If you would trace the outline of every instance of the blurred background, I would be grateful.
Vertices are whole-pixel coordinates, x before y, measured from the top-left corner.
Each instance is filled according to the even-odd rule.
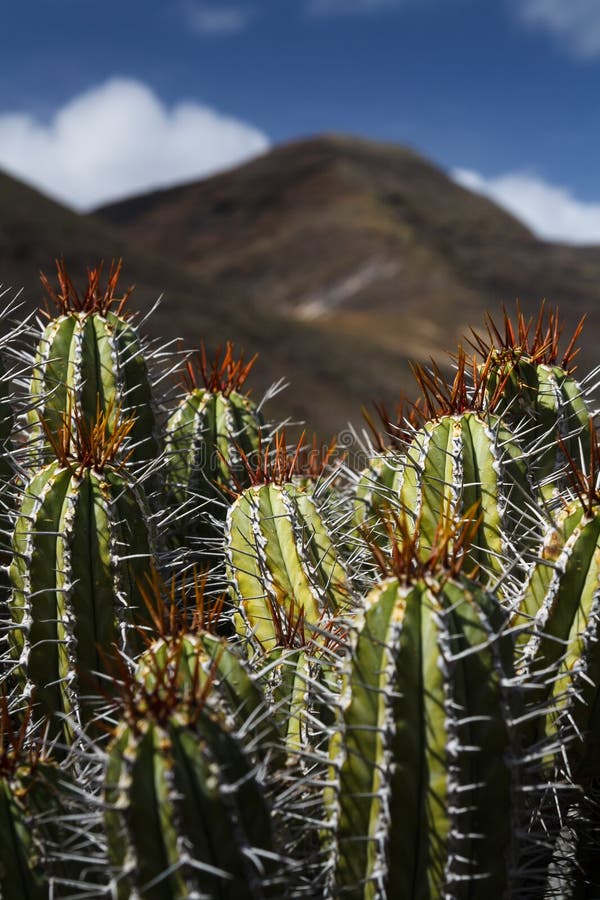
[[[181,336],[188,348],[233,341],[248,354],[261,353],[252,378],[256,394],[283,376],[291,385],[274,403],[273,413],[303,420],[326,436],[360,420],[360,408],[376,400],[393,407],[402,392],[415,393],[408,360],[448,365],[448,354],[471,328],[482,328],[487,310],[499,320],[503,305],[513,312],[516,298],[533,315],[542,297],[560,308],[567,332],[587,313],[579,370],[596,365],[600,317],[600,184],[599,171],[600,3],[589,0],[121,0],[22,0],[3,9],[0,93],[0,281],[10,298],[20,289],[28,310],[41,304],[40,268],[52,275],[54,258],[63,256],[80,284],[87,266],[124,257],[123,284],[136,283],[132,306],[143,312],[164,296],[145,328],[163,339]]]

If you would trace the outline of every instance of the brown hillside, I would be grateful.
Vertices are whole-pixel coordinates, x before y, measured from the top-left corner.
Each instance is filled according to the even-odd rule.
[[[98,214],[144,248],[159,251],[197,273],[221,295],[263,310],[276,310],[299,321],[318,322],[323,330],[354,335],[410,358],[426,359],[452,347],[468,326],[480,324],[484,309],[496,310],[519,297],[526,309],[534,309],[542,297],[559,306],[570,325],[584,312],[589,312],[588,337],[600,324],[597,308],[600,251],[540,242],[518,221],[487,200],[456,185],[443,172],[409,149],[342,137],[325,137],[285,145],[234,171],[202,181],[134,198],[99,210]]]
[[[203,338],[211,348],[229,339],[249,354],[259,351],[261,357],[249,382],[258,396],[275,381],[285,377],[291,386],[265,409],[274,419],[306,420],[310,427],[328,433],[343,429],[350,418],[360,422],[360,406],[373,396],[394,399],[399,383],[407,381],[407,361],[393,353],[378,354],[376,346],[351,337],[335,340],[316,323],[290,322],[289,317],[276,311],[254,309],[234,294],[226,299],[218,286],[177,262],[131,244],[127,237],[95,218],[76,214],[5,174],[0,175],[0,288],[7,290],[6,299],[20,290],[25,311],[39,307],[43,296],[38,276],[40,268],[52,275],[55,257],[64,256],[76,280],[83,277],[86,267],[102,259],[125,258],[123,282],[137,284],[131,303],[141,311],[147,311],[162,293],[163,300],[146,325],[151,336],[163,339],[184,337],[184,347],[195,348]]]
[[[77,274],[101,258],[125,257],[124,280],[136,283],[135,304],[146,310],[161,293],[165,300],[147,325],[160,338],[183,336],[189,348],[204,339],[211,347],[230,339],[249,353],[261,353],[253,383],[258,394],[277,378],[285,377],[292,384],[271,407],[272,416],[300,419],[323,432],[340,431],[349,419],[360,425],[360,406],[378,398],[392,404],[402,389],[413,391],[407,360],[444,359],[470,325],[482,325],[485,309],[496,311],[519,296],[526,309],[534,310],[542,296],[559,305],[570,328],[584,311],[591,315],[585,334],[582,368],[595,364],[600,250],[543,243],[498,206],[455,185],[445,173],[408,149],[341,137],[325,137],[282,146],[240,168],[209,179],[133,198],[98,210],[94,216],[79,216],[0,172],[0,283],[23,288],[29,307],[40,303],[39,269],[51,270],[55,256],[63,255]]]

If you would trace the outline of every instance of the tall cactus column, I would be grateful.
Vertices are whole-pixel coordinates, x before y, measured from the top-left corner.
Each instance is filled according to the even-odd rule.
[[[467,553],[470,567],[479,566],[491,582],[522,562],[523,553],[532,546],[536,539],[537,515],[524,452],[517,438],[498,416],[491,414],[486,408],[486,373],[470,384],[467,375],[467,359],[461,352],[458,367],[452,386],[446,386],[438,371],[429,372],[420,367],[414,368],[425,399],[422,426],[414,432],[403,456],[399,455],[394,462],[393,486],[401,515],[406,517],[410,532],[417,535],[421,554],[424,559],[428,556],[440,525],[453,523],[468,515],[479,522]]]
[[[600,493],[598,489],[598,473],[600,469],[600,448],[596,443],[592,455],[592,469],[587,473],[573,472],[575,495],[550,521],[537,557],[522,588],[513,612],[512,623],[517,632],[515,643],[515,665],[530,688],[531,723],[537,726],[531,733],[531,740],[545,742],[549,749],[549,759],[578,783],[600,778],[600,644],[598,634],[600,611]]]
[[[346,664],[338,726],[330,745],[332,784],[326,793],[332,828],[331,895],[363,900],[379,898],[476,898],[507,896],[511,858],[512,801],[509,763],[510,738],[503,686],[506,653],[490,639],[501,613],[495,599],[461,574],[455,561],[446,571],[435,553],[424,566],[417,558],[416,544],[406,543],[391,572],[368,596],[363,614],[356,621],[352,651]]]
[[[113,896],[124,899],[137,895],[152,900],[183,900],[190,897],[212,897],[224,900],[264,900],[283,896],[284,891],[280,878],[285,864],[277,855],[267,802],[247,754],[221,716],[212,714],[205,702],[208,685],[199,685],[183,696],[179,688],[179,672],[175,671],[170,690],[164,682],[154,687],[139,682],[126,685],[123,694],[123,721],[117,728],[108,751],[104,796],[106,828],[110,857],[114,867]]]
[[[229,497],[228,492],[236,487],[245,487],[249,483],[241,458],[241,453],[250,458],[259,446],[262,417],[256,404],[243,388],[256,358],[244,363],[243,355],[235,359],[232,344],[228,343],[225,352],[218,351],[212,363],[208,362],[204,346],[193,361],[188,361],[184,379],[185,394],[169,418],[166,428],[165,479],[170,503],[180,510],[175,530],[180,541],[193,537],[214,537],[218,532],[211,526],[211,521],[222,522],[225,518]]]
[[[56,438],[50,428],[46,431],[58,457],[38,472],[24,488],[13,543],[14,558],[9,572],[13,586],[10,606],[12,621],[11,638],[25,694],[34,696],[36,716],[44,717],[67,712],[81,724],[91,715],[84,698],[105,691],[105,685],[97,673],[105,672],[116,645],[129,655],[141,642],[135,626],[146,623],[143,599],[138,584],[149,571],[154,548],[149,523],[150,517],[143,491],[115,460],[133,424],[130,419],[111,430],[106,415],[101,413],[93,428],[76,412],[74,422],[66,419]],[[72,731],[67,721],[64,735]]]
[[[582,319],[561,354],[560,346],[563,329],[557,311],[547,312],[542,303],[537,321],[527,320],[518,308],[515,322],[504,312],[503,333],[489,316],[487,326],[487,339],[476,335],[473,344],[485,356],[488,375],[486,389],[488,408],[516,430],[531,461],[533,472],[543,499],[548,500],[554,496],[564,473],[565,450],[574,461],[588,460],[591,447],[588,421],[591,411],[589,400],[590,390],[575,377],[577,344],[583,325]]]

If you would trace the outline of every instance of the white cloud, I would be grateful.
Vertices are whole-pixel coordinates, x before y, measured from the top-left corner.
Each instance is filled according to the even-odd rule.
[[[242,32],[248,26],[255,14],[253,9],[243,9],[239,7],[209,6],[204,3],[187,3],[184,12],[186,23],[191,32],[200,36],[226,36]]]
[[[533,175],[525,173],[509,173],[487,179],[473,170],[457,169],[451,173],[454,180],[462,186],[491,199],[521,220],[540,238],[574,244],[600,244],[600,203],[586,203],[575,198],[569,189],[551,184]]]
[[[27,113],[0,113],[0,167],[75,208],[85,209],[126,195],[209,175],[237,164],[266,150],[269,143],[266,135],[253,126],[194,101],[182,101],[171,107],[166,106],[147,85],[132,79],[114,78],[75,97],[59,109],[47,125]]]
[[[404,0],[309,0],[307,7],[308,14],[313,16],[320,17],[343,15],[366,14],[374,13],[396,8],[404,5]]]
[[[596,0],[515,0],[515,8],[519,19],[526,25],[543,29],[565,40],[570,51],[583,58],[590,58],[600,54],[600,3]]]

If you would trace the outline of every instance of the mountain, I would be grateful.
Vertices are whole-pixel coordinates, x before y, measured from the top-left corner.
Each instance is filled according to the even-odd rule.
[[[196,349],[203,339],[211,349],[232,339],[238,349],[245,348],[247,357],[258,351],[261,357],[249,382],[258,396],[279,379],[290,381],[290,387],[269,403],[264,412],[275,421],[288,417],[294,421],[302,420],[325,436],[343,429],[350,418],[360,422],[360,405],[372,397],[395,396],[396,385],[408,377],[407,361],[392,353],[384,353],[379,364],[373,365],[374,347],[351,337],[335,340],[316,323],[290,322],[290,317],[277,310],[255,309],[235,296],[224,298],[218,285],[152,249],[147,251],[121,231],[107,226],[100,218],[76,214],[0,171],[0,292],[6,291],[3,303],[19,291],[22,305],[19,316],[40,307],[45,298],[38,279],[40,268],[52,277],[55,259],[63,255],[76,284],[82,284],[87,266],[123,257],[125,261],[122,279],[125,285],[136,283],[131,306],[140,313],[147,313],[161,294],[162,301],[143,326],[148,335],[162,342],[181,337],[185,348]]]
[[[408,360],[427,361],[432,356],[443,362],[471,326],[482,327],[485,310],[498,314],[505,303],[511,310],[517,296],[526,311],[535,311],[541,296],[559,306],[569,329],[585,311],[590,315],[581,363],[588,368],[596,362],[592,347],[600,324],[596,291],[600,280],[600,248],[571,248],[539,241],[521,224],[488,200],[459,187],[441,170],[410,149],[332,135],[283,145],[239,168],[205,180],[139,196],[96,210],[92,216],[77,215],[11,178],[0,174],[0,283],[24,286],[26,302],[35,306],[41,298],[37,270],[52,271],[54,257],[63,255],[77,276],[100,258],[124,257],[124,280],[138,285],[132,299],[139,310],[147,310],[160,293],[165,298],[147,322],[147,329],[160,340],[183,336],[187,347],[197,347],[202,338],[211,348],[228,340],[260,356],[251,380],[257,394],[282,376],[291,386],[268,407],[274,419],[287,415],[327,434],[344,428],[349,419],[360,426],[360,407],[377,398],[392,406],[402,390],[413,390]]]
[[[511,309],[518,297],[526,310],[535,310],[541,297],[559,306],[569,327],[586,311],[590,317],[589,337],[600,325],[597,308],[600,267],[600,248],[574,248],[540,241],[523,225],[490,201],[455,184],[447,174],[408,148],[337,136],[328,136],[284,145],[242,167],[210,179],[134,198],[99,209],[97,215],[147,250],[159,251],[194,272],[232,302],[250,304],[253,309],[276,309],[298,322],[319,322],[323,332],[351,336],[409,358],[423,360],[453,348],[469,326],[482,325],[484,309],[497,313],[504,303]]]

